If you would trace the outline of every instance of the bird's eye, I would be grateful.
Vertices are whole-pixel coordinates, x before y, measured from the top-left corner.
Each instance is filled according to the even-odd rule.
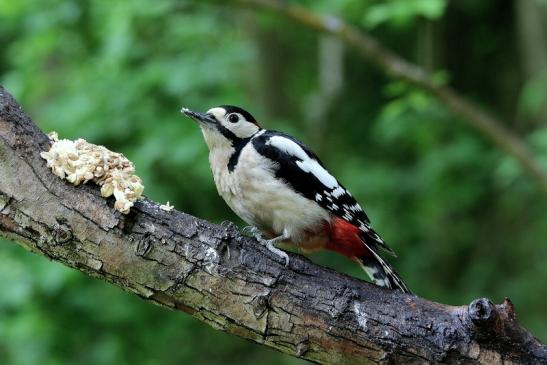
[[[228,116],[228,121],[232,123],[237,123],[239,120],[239,116],[237,114],[233,113]]]

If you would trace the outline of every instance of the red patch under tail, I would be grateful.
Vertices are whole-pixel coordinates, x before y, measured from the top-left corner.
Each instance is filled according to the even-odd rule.
[[[388,262],[387,262],[375,252],[371,251],[362,236],[362,231],[354,225],[340,218],[336,217],[331,221],[330,228],[330,238],[326,246],[327,249],[337,252],[354,260],[359,262],[375,284],[384,287],[392,289],[397,289],[405,293],[411,293],[409,289]]]
[[[370,256],[371,254],[368,249],[363,243],[360,237],[361,232],[358,227],[340,218],[335,217],[330,224],[330,239],[326,246],[327,249],[334,251],[351,258],[356,257]]]

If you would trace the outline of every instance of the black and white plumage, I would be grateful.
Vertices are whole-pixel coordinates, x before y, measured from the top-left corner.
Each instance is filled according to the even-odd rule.
[[[358,227],[369,240],[371,246],[379,247],[392,254],[394,253],[371,227],[369,218],[350,192],[331,175],[325,168],[319,157],[299,141],[287,134],[275,131],[266,131],[252,140],[255,149],[264,156],[279,163],[279,167],[275,170],[275,177],[282,179],[294,189],[309,199],[314,200],[322,207],[333,214]]]
[[[327,249],[339,252],[358,262],[377,285],[409,292],[406,286],[392,268],[379,254],[380,249],[393,254],[391,250],[371,227],[369,218],[351,194],[326,169],[318,157],[302,143],[285,133],[262,129],[251,114],[241,108],[233,106],[221,106],[211,109],[206,113],[197,113],[183,108],[184,113],[199,123],[210,152],[209,158],[217,190],[231,208],[245,221],[259,230],[267,239],[257,236],[271,250],[288,261],[288,255],[273,245],[278,242],[289,242],[305,250]]]

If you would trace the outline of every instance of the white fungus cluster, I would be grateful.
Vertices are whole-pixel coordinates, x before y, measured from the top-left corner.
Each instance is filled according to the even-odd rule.
[[[115,208],[126,215],[136,200],[140,198],[144,189],[141,180],[135,173],[133,163],[120,153],[112,152],[104,147],[89,143],[82,138],[75,141],[64,139],[59,140],[56,131],[48,135],[53,142],[49,151],[41,153],[41,157],[45,159],[54,174],[76,185],[92,181],[101,187],[101,195],[106,198],[112,195],[116,198]]]

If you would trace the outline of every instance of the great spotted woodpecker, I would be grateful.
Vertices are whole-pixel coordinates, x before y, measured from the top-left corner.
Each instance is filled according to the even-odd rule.
[[[275,247],[275,243],[284,242],[294,244],[306,252],[321,249],[336,251],[358,262],[376,285],[409,293],[409,289],[390,265],[379,254],[380,250],[395,254],[371,227],[369,218],[351,194],[325,168],[317,156],[301,142],[282,132],[262,129],[251,114],[239,107],[226,105],[210,109],[205,113],[195,112],[183,107],[182,113],[198,122],[209,150],[209,160],[218,192],[237,215],[254,228],[255,237],[270,250],[285,260],[286,266],[289,261],[288,254]]]

